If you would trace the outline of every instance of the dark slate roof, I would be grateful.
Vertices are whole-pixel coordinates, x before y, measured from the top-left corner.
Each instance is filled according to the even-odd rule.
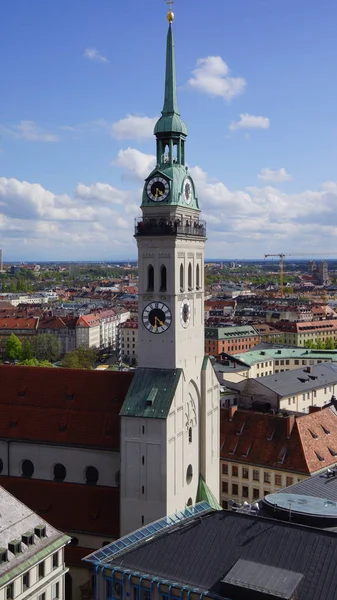
[[[327,477],[327,470],[322,473],[312,476],[282,490],[282,493],[295,494],[315,497],[337,502],[337,473],[337,469],[331,468],[329,470],[336,474],[329,477]]]
[[[166,419],[170,409],[182,371],[181,369],[164,369],[138,368],[135,374],[120,412],[120,416],[141,417],[149,418]]]
[[[282,397],[299,393],[303,393],[328,385],[332,385],[337,383],[337,365],[330,363],[323,363],[310,366],[311,372],[307,371],[308,367],[300,369],[291,370],[263,377],[259,379],[259,384],[266,387]]]
[[[194,589],[232,599],[249,599],[257,597],[255,592],[244,585],[235,590],[232,584],[223,581],[239,560],[254,562],[257,572],[261,564],[261,585],[266,589],[267,584],[265,576],[266,568],[273,567],[281,576],[281,570],[290,572],[295,584],[297,600],[324,600],[335,597],[337,586],[337,535],[329,532],[251,515],[225,511],[215,511],[209,514],[195,518],[184,525],[162,534],[155,535],[137,548],[127,551],[110,563],[112,567],[121,570],[130,570],[139,574]]]

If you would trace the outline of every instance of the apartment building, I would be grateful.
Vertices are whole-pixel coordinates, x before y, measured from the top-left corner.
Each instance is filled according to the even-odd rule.
[[[274,323],[273,326],[283,332],[283,343],[296,346],[304,346],[305,342],[311,341],[316,344],[320,339],[323,343],[330,339],[335,343],[337,340],[337,319],[326,319],[326,320],[299,322],[284,322]]]
[[[244,326],[212,327],[205,327],[205,350],[206,354],[210,354],[216,356],[223,352],[227,352],[232,354],[240,352],[246,352],[252,348],[260,342],[260,337],[256,330],[251,326],[248,325]]]
[[[221,409],[221,451],[220,456],[221,498],[222,506],[226,509],[230,500],[237,502],[251,502],[311,476],[336,463],[337,449],[337,413],[334,407],[319,409],[311,408],[311,413],[303,416],[284,416],[241,410],[234,406],[228,409]]]
[[[15,334],[22,342],[24,342],[37,334],[39,318],[35,317],[23,317],[14,315],[14,316],[0,317],[0,352],[3,353],[6,348],[7,339],[11,334]]]
[[[89,314],[80,316],[77,322],[76,329],[76,347],[84,346],[88,348],[100,348],[101,331],[100,320],[99,314]]]
[[[138,320],[136,319],[126,321],[120,325],[119,334],[119,355],[122,361],[126,362],[132,365],[136,365],[138,362]]]
[[[236,386],[239,396],[239,402],[240,406],[260,408],[265,411],[272,410],[278,412],[282,410],[289,410],[296,412],[308,413],[311,407],[322,407],[330,402],[331,398],[337,393],[337,363],[322,363],[314,365],[253,379],[249,378],[238,382]]]
[[[0,530],[0,600],[27,600],[32,598],[38,600],[61,600],[65,599],[66,575],[69,570],[65,567],[64,558],[64,548],[70,542],[71,538],[57,530],[0,486],[1,525]]]

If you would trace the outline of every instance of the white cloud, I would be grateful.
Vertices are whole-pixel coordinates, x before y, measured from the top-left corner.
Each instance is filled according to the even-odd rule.
[[[115,122],[112,126],[112,133],[113,137],[119,140],[126,139],[138,139],[136,140],[152,138],[155,125],[159,117],[151,117],[132,115],[128,114],[125,118]]]
[[[229,125],[229,129],[233,131],[239,129],[268,129],[270,126],[270,122],[269,118],[261,116],[257,116],[251,115],[247,113],[241,113],[239,121],[234,121]]]
[[[24,139],[29,141],[48,142],[56,142],[60,138],[56,135],[46,131],[42,127],[38,126],[36,122],[28,120],[22,120],[18,125],[10,127],[0,126],[0,133],[4,135],[9,135],[15,138],[19,139]]]
[[[292,180],[292,175],[288,174],[285,168],[281,168],[278,170],[274,170],[267,168],[263,168],[259,174],[258,175],[258,179],[265,181],[277,183],[275,182],[281,182],[288,181]]]
[[[215,96],[220,96],[229,101],[234,97],[242,93],[246,86],[246,82],[244,78],[240,77],[231,77],[229,67],[220,56],[208,56],[208,57],[198,59],[196,68],[192,72],[193,76],[188,81],[189,86],[199,91]]]
[[[97,62],[105,63],[109,63],[109,61],[106,56],[101,55],[97,49],[95,48],[86,48],[83,55],[84,57]]]
[[[125,150],[120,150],[117,159],[112,163],[129,172],[133,179],[144,180],[155,167],[156,157],[152,155],[143,153],[137,149],[129,147]]]

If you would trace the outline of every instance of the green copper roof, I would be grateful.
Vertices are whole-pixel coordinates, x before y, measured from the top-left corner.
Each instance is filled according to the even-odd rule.
[[[166,419],[168,415],[182,371],[181,369],[164,369],[138,368],[133,379],[127,395],[120,412],[120,416],[141,417],[147,418]]]
[[[217,501],[214,495],[209,488],[205,481],[201,475],[199,475],[199,481],[197,495],[197,502],[199,502],[206,501],[210,506],[216,510],[222,510],[222,508]]]
[[[166,62],[165,93],[164,104],[162,114],[155,127],[154,133],[180,133],[187,136],[187,127],[180,117],[177,100],[176,79],[175,57],[173,33],[171,24],[170,23],[167,38]]]
[[[328,361],[337,362],[337,350],[322,350],[306,349],[302,347],[294,348],[282,347],[284,348],[276,348],[252,351],[238,354],[235,354],[234,357],[244,362],[249,366],[269,360],[287,359],[310,360],[320,360],[323,362]]]

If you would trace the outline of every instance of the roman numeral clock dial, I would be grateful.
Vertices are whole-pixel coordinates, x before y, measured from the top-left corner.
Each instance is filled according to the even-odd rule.
[[[160,334],[165,332],[170,327],[172,320],[172,314],[168,306],[161,302],[152,302],[145,307],[143,311],[142,317],[142,321],[145,328],[149,331],[154,334]]]

